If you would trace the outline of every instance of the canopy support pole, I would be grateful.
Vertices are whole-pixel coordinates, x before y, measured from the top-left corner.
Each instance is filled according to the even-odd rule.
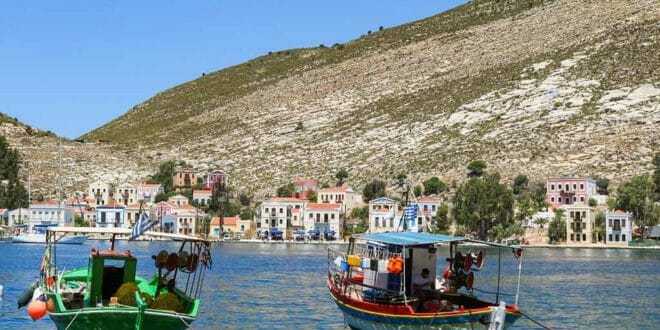
[[[518,267],[518,277],[516,293],[515,297],[515,301],[514,305],[518,305],[519,292],[520,290],[521,276],[522,266],[523,256],[521,253],[521,255]]]

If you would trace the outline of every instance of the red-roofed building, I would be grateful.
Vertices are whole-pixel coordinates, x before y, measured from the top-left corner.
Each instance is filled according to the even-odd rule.
[[[355,192],[353,188],[349,186],[342,186],[340,187],[336,187],[324,188],[319,191],[318,202],[321,203],[338,203],[342,205],[342,214],[348,214],[354,208],[363,205],[362,197],[359,193]]]
[[[304,221],[306,230],[318,230],[321,235],[326,234],[326,239],[330,236],[337,237],[342,237],[343,231],[343,224],[342,205],[338,203],[308,203],[305,207],[303,211],[305,215],[305,219]]]
[[[191,187],[197,183],[197,173],[192,169],[181,169],[176,171],[172,178],[173,180],[173,187],[176,188]]]
[[[129,226],[125,220],[125,210],[126,206],[118,203],[103,205],[96,207],[96,227],[109,228],[129,228]]]
[[[313,191],[314,192],[318,192],[318,185],[316,180],[302,177],[298,177],[293,181],[294,189],[294,197],[305,199],[309,198],[309,193]]]
[[[193,190],[193,200],[196,205],[201,206],[205,206],[209,205],[212,197],[213,191],[211,190]]]
[[[430,232],[431,226],[436,222],[434,220],[440,206],[440,201],[438,198],[430,197],[422,197],[417,200],[418,211],[417,220],[417,227],[420,232]]]
[[[164,193],[164,187],[160,184],[153,184],[143,183],[138,185],[137,190],[137,199],[143,201],[150,204],[155,203],[155,199],[158,194]]]

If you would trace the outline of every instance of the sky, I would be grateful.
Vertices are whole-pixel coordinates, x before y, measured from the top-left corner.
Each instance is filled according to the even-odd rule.
[[[0,3],[0,111],[36,128],[52,131],[61,136],[75,138],[104,124],[157,93],[208,73],[243,62],[271,51],[340,43],[355,39],[369,30],[376,31],[379,26],[390,27],[437,14],[465,2],[456,0],[440,1],[418,0],[300,0],[278,1],[273,0],[251,1],[143,1],[125,0],[103,1],[38,1],[8,0]]]

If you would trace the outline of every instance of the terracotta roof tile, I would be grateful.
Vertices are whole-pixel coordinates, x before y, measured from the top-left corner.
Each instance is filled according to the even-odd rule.
[[[339,210],[341,205],[342,204],[328,203],[310,203],[308,204],[307,205],[307,209],[310,210],[319,210],[317,211],[326,210]]]

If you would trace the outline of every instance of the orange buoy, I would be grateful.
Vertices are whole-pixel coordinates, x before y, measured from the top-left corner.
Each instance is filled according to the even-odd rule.
[[[52,287],[55,283],[54,279],[52,278],[54,277],[49,277],[46,279],[46,283],[48,287]]]
[[[389,273],[398,274],[402,273],[403,267],[403,258],[399,257],[394,257],[396,258],[391,258],[388,260],[388,264],[387,269]]]
[[[27,311],[29,316],[34,320],[40,319],[41,318],[45,315],[47,311],[47,307],[45,302],[38,300],[33,300],[28,306]]]
[[[46,308],[48,312],[53,313],[55,310],[55,304],[53,299],[51,298],[49,298],[46,302]]]

